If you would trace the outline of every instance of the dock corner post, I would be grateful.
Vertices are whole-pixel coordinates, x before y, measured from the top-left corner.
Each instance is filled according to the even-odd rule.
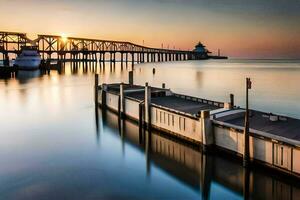
[[[205,152],[207,152],[213,144],[213,130],[212,123],[210,117],[210,111],[208,110],[203,110],[202,112],[201,110],[201,115],[200,119],[202,130],[201,129],[202,139],[202,150]]]
[[[248,98],[249,94],[249,89],[251,89],[252,85],[250,78],[247,78],[246,81],[246,103],[245,120],[244,137],[244,148],[243,161],[243,165],[244,167],[248,167],[250,160],[250,156],[249,139],[249,102]]]
[[[150,104],[151,106],[151,88],[148,84],[147,82],[145,85],[145,120],[148,130],[150,130],[151,122],[151,112],[150,108],[151,110]]]
[[[95,87],[94,85],[95,89],[94,87],[95,91],[95,105],[99,104],[98,103],[98,91],[99,79],[99,75],[97,74],[95,74]]]
[[[124,83],[121,83],[120,86],[120,111],[119,115],[120,113],[120,118],[123,118],[125,115],[125,105],[124,90]]]

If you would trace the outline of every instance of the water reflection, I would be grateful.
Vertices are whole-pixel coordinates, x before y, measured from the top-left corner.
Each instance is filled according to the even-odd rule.
[[[0,78],[0,107],[1,113],[0,130],[0,199],[109,199],[116,198],[139,199],[206,199],[241,199],[245,198],[272,199],[297,199],[299,195],[299,183],[260,167],[245,171],[240,162],[223,156],[223,154],[205,155],[197,148],[165,136],[161,132],[141,130],[138,125],[129,121],[119,120],[115,114],[94,108],[94,72],[100,73],[100,83],[128,82],[128,71],[134,69],[134,82],[142,85],[147,82],[154,86],[159,86],[163,83],[177,92],[218,100],[229,100],[229,94],[234,92],[237,104],[243,103],[244,87],[239,87],[247,74],[253,76],[255,88],[251,93],[251,102],[253,107],[300,116],[298,84],[300,73],[299,63],[248,63],[244,61],[228,61],[208,61],[157,63],[140,64],[135,66],[117,63],[111,66],[109,62],[103,63],[67,63],[58,70],[51,69],[34,73],[29,72],[22,75],[4,79]],[[157,73],[151,73],[154,66]],[[265,65],[274,67],[264,68]]]
[[[252,60],[218,60],[216,61],[191,61],[160,63],[144,63],[133,66],[129,63],[111,62],[79,62],[57,63],[52,65],[51,70],[47,70],[28,72],[20,71],[13,76],[5,77],[0,77],[0,81],[7,85],[14,80],[18,81],[18,84],[26,84],[37,78],[43,79],[43,77],[60,75],[65,76],[74,75],[79,76],[90,75],[96,73],[100,73],[100,83],[109,83],[122,81],[127,83],[128,79],[128,71],[134,70],[134,83],[144,85],[146,81],[153,86],[160,86],[164,83],[175,92],[211,99],[218,101],[229,101],[229,95],[234,93],[236,105],[244,106],[245,102],[244,81],[245,77],[251,77],[254,85],[250,95],[250,107],[254,109],[300,118],[300,108],[299,104],[300,94],[298,90],[300,71],[300,62],[296,60],[292,61]],[[154,66],[156,70],[155,74],[151,73]]]
[[[151,167],[155,166],[158,167],[166,173],[199,193],[200,199],[227,199],[231,198],[244,199],[297,199],[300,192],[300,185],[298,181],[280,175],[263,168],[256,166],[250,169],[242,167],[241,161],[219,154],[204,154],[197,146],[190,145],[170,137],[160,132],[153,130],[150,132],[144,131],[141,136],[139,127],[135,122],[124,120],[120,121],[117,115],[109,111],[104,111],[99,108],[98,112],[102,112],[106,117],[104,121],[101,117],[98,122],[96,122],[114,129],[116,134],[119,133],[120,140],[130,144],[144,153],[145,157],[147,175],[151,180]],[[227,193],[219,192],[222,190],[228,191]],[[122,147],[124,157],[126,153]]]

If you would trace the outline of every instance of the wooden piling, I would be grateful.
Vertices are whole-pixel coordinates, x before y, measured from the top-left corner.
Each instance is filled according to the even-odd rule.
[[[151,100],[151,87],[148,86],[148,83],[146,83],[145,86],[145,121],[147,125],[148,130],[150,129],[151,123],[151,112],[150,108]]]
[[[231,108],[234,108],[234,94],[230,94],[230,100]]]
[[[202,132],[201,139],[203,146],[202,144],[202,148],[203,152],[207,152],[213,143],[214,139],[213,140],[213,135],[211,134],[212,130],[212,124],[210,118],[210,111],[208,110],[202,110],[201,113],[200,121],[202,125]]]
[[[95,94],[95,103],[97,106],[98,102],[98,91],[99,79],[99,75],[97,74],[95,74],[95,92],[94,90]]]
[[[120,118],[123,118],[125,115],[125,102],[124,89],[124,85],[122,82],[120,85],[120,110],[119,114]]]
[[[249,141],[249,102],[248,98],[249,94],[249,89],[251,89],[251,82],[250,78],[247,78],[246,81],[246,105],[245,120],[244,137],[244,149],[243,162],[243,166],[246,167],[248,166],[250,158]]]

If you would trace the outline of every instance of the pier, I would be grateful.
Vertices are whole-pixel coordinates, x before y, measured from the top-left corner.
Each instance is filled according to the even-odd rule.
[[[249,156],[250,165],[255,164],[266,166],[297,178],[300,178],[300,120],[294,118],[253,110],[249,110],[249,134],[248,139],[244,135],[245,114],[247,110],[234,106],[234,95],[230,95],[229,102],[220,102],[174,93],[170,89],[166,89],[165,84],[160,88],[149,86],[146,82],[145,86],[134,85],[131,79],[129,84],[122,83],[98,85],[97,81],[95,91],[95,103],[104,109],[108,109],[118,114],[119,118],[128,118],[140,124],[139,128],[146,129],[151,132],[151,129],[157,129],[172,137],[197,145],[205,152],[219,150],[239,158],[244,158]]]
[[[26,33],[8,32],[0,32],[0,53],[4,62],[4,66],[8,64],[11,57],[16,57],[21,51],[21,46],[33,45],[38,47],[38,51],[41,55],[43,60],[81,61],[98,61],[103,62],[108,61],[113,63],[117,62],[126,63],[131,62],[131,63],[158,62],[180,61],[187,60],[196,60],[214,58],[216,56],[208,56],[205,52],[189,51],[172,49],[158,48],[153,48],[140,45],[125,41],[116,41],[93,39],[85,38],[69,37],[65,38],[61,36],[53,35],[39,35],[36,39],[32,40],[27,37]]]

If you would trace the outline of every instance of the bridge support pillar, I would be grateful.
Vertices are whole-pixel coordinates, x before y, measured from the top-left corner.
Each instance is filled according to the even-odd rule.
[[[143,51],[142,56],[142,63],[146,62],[145,61],[145,55]]]
[[[137,53],[137,63],[140,63],[140,53]]]
[[[121,70],[123,70],[123,52],[119,53],[121,54]]]
[[[114,52],[110,52],[110,62],[114,63],[115,61],[115,53]]]
[[[135,57],[134,59],[134,53],[131,53],[131,58],[132,56],[131,61],[133,66],[134,65],[134,61]]]

